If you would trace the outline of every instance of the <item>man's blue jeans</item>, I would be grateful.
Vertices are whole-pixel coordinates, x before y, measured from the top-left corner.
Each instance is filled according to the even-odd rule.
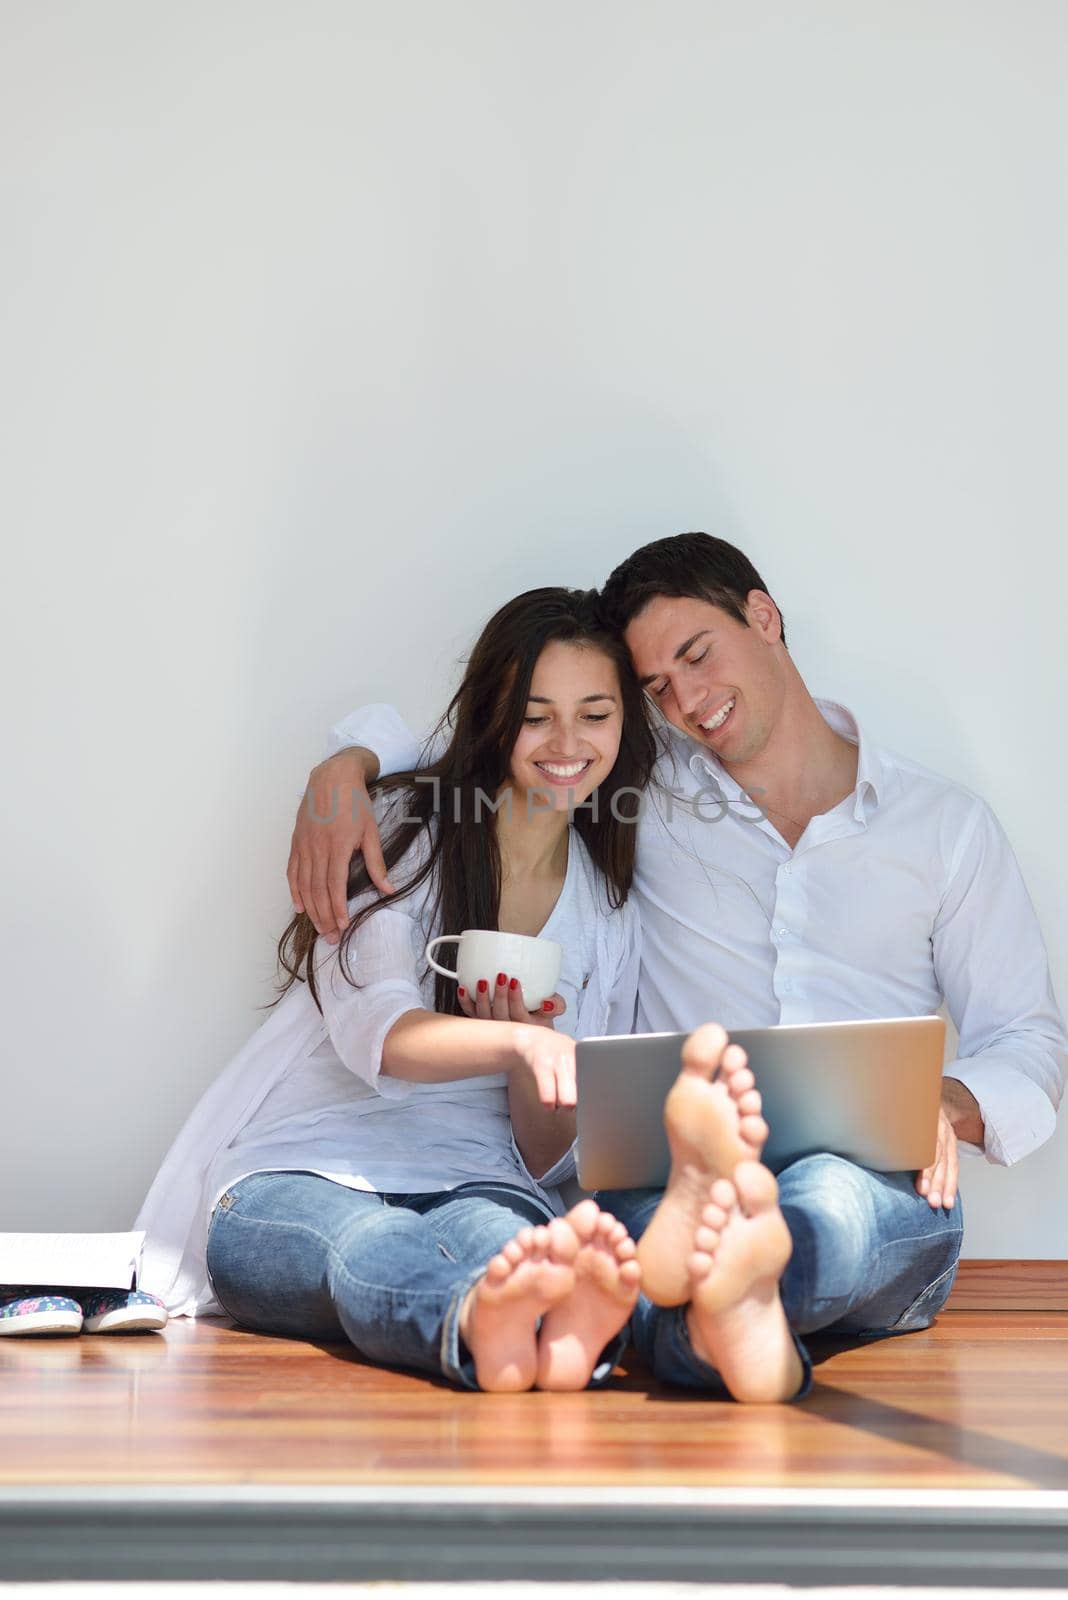
[[[208,1269],[219,1304],[235,1321],[258,1331],[310,1339],[347,1337],[363,1357],[376,1362],[442,1375],[465,1387],[477,1389],[473,1361],[459,1338],[459,1315],[465,1297],[493,1255],[523,1227],[548,1222],[550,1215],[533,1195],[500,1182],[471,1183],[445,1193],[384,1195],[355,1190],[309,1172],[279,1171],[252,1174],[222,1196],[211,1216],[207,1247]]]
[[[793,1252],[781,1282],[783,1304],[804,1367],[804,1380],[796,1398],[803,1398],[811,1390],[811,1361],[799,1336],[814,1333],[875,1337],[926,1328],[949,1295],[956,1273],[963,1227],[960,1197],[951,1211],[933,1210],[915,1191],[913,1174],[872,1172],[831,1154],[816,1154],[795,1162],[778,1173],[782,1210],[793,1241]],[[631,1322],[632,1337],[639,1354],[658,1379],[685,1387],[725,1392],[719,1375],[693,1352],[685,1326],[685,1308],[658,1308],[642,1296]],[[598,1201],[625,1223],[634,1240],[640,1238],[662,1196],[660,1189],[602,1192]]]

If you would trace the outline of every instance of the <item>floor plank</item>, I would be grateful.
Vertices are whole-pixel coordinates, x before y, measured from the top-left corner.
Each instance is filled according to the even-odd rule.
[[[745,1487],[1066,1490],[1068,1486],[1068,1312],[945,1311],[931,1330],[855,1347],[816,1345],[816,1387],[810,1399],[796,1407],[744,1407],[659,1388],[637,1369],[622,1373],[608,1390],[576,1395],[485,1396],[363,1364],[346,1345],[317,1345],[250,1334],[217,1319],[172,1324],[163,1335],[0,1341],[0,1425],[6,1446],[0,1465],[0,1485],[406,1485],[676,1485]]]
[[[1068,1260],[1050,1260],[974,1259],[961,1261],[954,1287],[947,1305],[952,1310],[992,1309],[1003,1310],[1068,1310]]]

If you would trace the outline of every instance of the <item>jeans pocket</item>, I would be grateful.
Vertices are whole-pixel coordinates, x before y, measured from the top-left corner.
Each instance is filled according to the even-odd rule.
[[[206,1233],[206,1241],[209,1245],[214,1232],[222,1217],[228,1213],[234,1204],[235,1195],[233,1191],[227,1190],[217,1201],[210,1215]]]
[[[207,1231],[205,1254],[205,1269],[208,1281],[216,1300],[226,1315],[237,1321],[233,1313],[219,1292],[218,1285],[212,1270],[212,1247],[218,1224],[227,1213],[228,1208],[224,1207],[220,1201],[228,1197],[224,1195],[216,1205],[209,1220]]]
[[[890,1328],[889,1332],[904,1332],[918,1330],[928,1327],[936,1314],[942,1309],[952,1289],[959,1263],[959,1255],[948,1268],[922,1291]]]
[[[284,1171],[271,1169],[250,1173],[239,1179],[224,1191],[215,1204],[211,1216],[212,1223],[221,1212],[228,1212],[238,1207],[241,1202],[256,1194],[274,1179],[286,1175]]]

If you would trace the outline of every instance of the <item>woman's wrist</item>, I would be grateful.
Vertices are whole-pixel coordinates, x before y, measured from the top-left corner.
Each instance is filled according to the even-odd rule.
[[[508,1029],[508,1058],[507,1065],[509,1069],[527,1065],[529,1061],[529,1052],[533,1030],[533,1025],[520,1022],[507,1022],[499,1025]]]

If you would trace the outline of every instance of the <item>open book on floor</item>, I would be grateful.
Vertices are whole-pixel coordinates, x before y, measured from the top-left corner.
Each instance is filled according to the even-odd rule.
[[[107,1233],[39,1233],[0,1233],[0,1285],[39,1286],[60,1289],[132,1289],[136,1286],[145,1234],[141,1232]]]

